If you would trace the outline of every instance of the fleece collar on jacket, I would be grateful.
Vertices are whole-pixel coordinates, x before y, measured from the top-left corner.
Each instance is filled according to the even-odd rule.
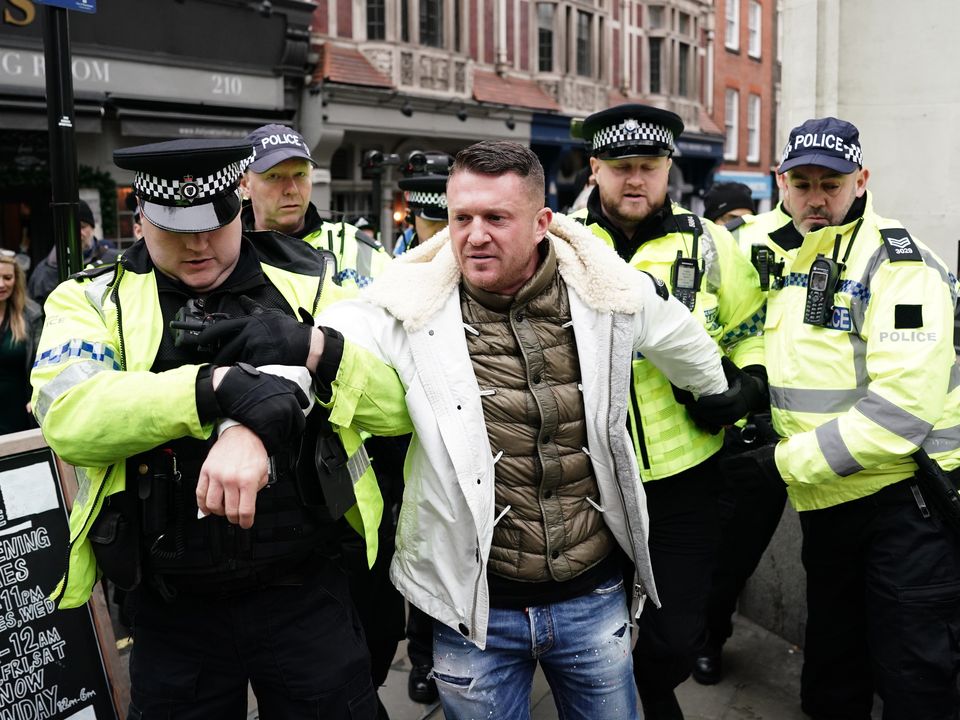
[[[461,275],[450,241],[449,232],[446,228],[428,241],[393,260],[375,282],[361,293],[362,298],[385,309],[401,322],[408,332],[418,331],[442,308],[450,294],[459,286]],[[615,251],[581,224],[561,214],[554,214],[547,236],[553,245],[560,273],[567,285],[573,289],[587,306],[599,312],[634,314],[642,307],[642,295],[639,288],[640,274],[619,258]]]

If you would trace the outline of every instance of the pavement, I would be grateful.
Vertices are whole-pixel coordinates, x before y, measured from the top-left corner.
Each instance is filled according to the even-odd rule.
[[[734,634],[724,648],[724,679],[715,686],[700,686],[691,677],[676,690],[686,720],[810,720],[799,708],[799,686],[803,655],[801,649],[744,617],[736,616],[734,620]],[[444,720],[444,715],[438,703],[423,705],[411,701],[407,694],[407,680],[410,666],[404,641],[399,647],[385,684],[380,690],[380,697],[392,720]],[[534,678],[532,693],[532,720],[555,720],[559,717],[544,675],[538,670]],[[122,637],[118,643],[119,656],[124,668],[129,658],[130,640]],[[250,690],[248,704],[248,720],[259,720],[255,697]],[[876,700],[872,720],[881,720],[880,703]],[[115,628],[120,629],[114,616]]]
[[[809,720],[799,707],[799,688],[802,654],[800,649],[743,617],[736,617],[734,634],[724,649],[725,680],[715,686],[700,686],[691,677],[676,692],[686,720]],[[385,684],[380,690],[380,696],[392,720],[441,720],[445,717],[438,703],[428,706],[412,702],[407,695],[407,679],[410,666],[404,642],[399,648]],[[532,694],[532,720],[554,720],[559,717],[543,673],[538,671],[535,676]],[[247,720],[257,720],[254,700]],[[875,709],[873,717],[880,720],[880,709]]]

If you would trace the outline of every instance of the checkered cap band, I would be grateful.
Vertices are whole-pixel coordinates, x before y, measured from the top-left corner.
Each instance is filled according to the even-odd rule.
[[[593,152],[599,152],[609,148],[620,147],[635,142],[642,145],[661,145],[671,150],[675,147],[673,133],[667,128],[661,125],[638,121],[628,118],[622,122],[616,125],[606,127],[596,132],[593,137]]]
[[[212,175],[204,177],[194,177],[186,176],[181,179],[167,179],[141,172],[137,173],[134,182],[134,187],[138,194],[148,201],[163,205],[179,206],[201,204],[234,189],[248,166],[253,160],[253,153],[247,159],[229,164]]]
[[[411,205],[422,206],[434,206],[442,208],[447,208],[447,201],[445,193],[417,191],[406,191],[405,196],[407,203]]]

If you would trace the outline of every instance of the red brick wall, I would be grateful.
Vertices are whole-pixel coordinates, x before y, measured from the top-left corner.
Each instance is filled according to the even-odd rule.
[[[470,5],[470,19],[469,23],[470,29],[470,37],[469,50],[471,58],[476,61],[480,60],[479,55],[478,36],[479,38],[478,23],[479,13],[478,8],[479,0],[471,0]]]
[[[329,33],[329,25],[328,8],[326,0],[322,0],[318,3],[318,7],[313,14],[312,32],[325,35]]]
[[[484,0],[484,53],[481,61],[486,63],[493,64],[495,60],[494,51],[494,41],[497,30],[494,18],[495,4],[495,0]]]
[[[532,9],[528,0],[521,0],[520,7],[520,67],[522,71],[530,71],[530,20]]]
[[[506,32],[507,60],[508,64],[513,65],[515,58],[514,45],[515,33],[514,2],[511,0],[506,3]]]
[[[337,33],[339,37],[352,37],[353,33],[352,0],[337,0]]]
[[[738,52],[726,49],[726,0],[716,0],[716,15],[714,93],[714,110],[711,116],[721,129],[725,129],[725,93],[728,88],[739,90],[738,136],[738,157],[736,161],[724,161],[721,170],[748,171],[767,173],[775,159],[772,152],[774,125],[773,71],[775,62],[774,48],[775,38],[775,0],[761,0],[762,11],[761,32],[761,57],[757,59],[749,56],[749,0],[740,0],[740,40]],[[760,95],[761,101],[759,162],[747,162],[748,136],[747,120],[750,94]]]

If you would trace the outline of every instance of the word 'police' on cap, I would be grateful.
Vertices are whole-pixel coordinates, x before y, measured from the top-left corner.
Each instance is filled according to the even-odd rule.
[[[182,233],[209,232],[233,222],[240,210],[239,182],[252,157],[251,146],[247,141],[203,139],[184,139],[150,144],[116,150],[113,155],[115,164],[121,168],[135,172],[134,191],[139,199],[143,215],[154,225],[165,230]]]
[[[638,156],[668,156],[673,153],[675,140],[683,131],[684,126],[680,117],[671,111],[641,104],[624,104],[592,114],[585,119],[579,129],[582,138],[592,144],[592,154],[601,159],[607,159]]]
[[[403,178],[398,182],[399,188],[403,190],[406,203],[411,212],[427,220],[444,221],[448,220],[446,191],[447,175],[417,175]]]
[[[788,143],[784,149],[778,174],[782,174],[791,169],[799,166],[810,165],[825,167],[842,174],[849,174],[862,167],[862,151],[859,139],[859,131],[852,123],[832,117],[808,120],[791,130]]]
[[[262,173],[284,161],[293,158],[307,160],[315,165],[306,142],[298,132],[290,127],[278,124],[270,124],[259,127],[246,137],[253,146],[254,154],[254,159],[250,166],[251,171]]]

